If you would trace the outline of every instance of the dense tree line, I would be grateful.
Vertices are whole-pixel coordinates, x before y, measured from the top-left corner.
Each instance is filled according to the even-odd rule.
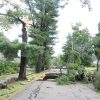
[[[7,40],[7,42],[3,42],[4,43],[2,46],[2,42],[1,44],[1,49],[3,49],[2,52],[5,51],[2,47],[4,45],[7,45],[4,47],[7,47],[6,51],[8,52],[12,52],[11,50],[13,47],[14,53],[13,51],[14,55],[13,56],[15,57],[17,53],[18,50],[21,50],[21,55],[20,70],[18,80],[26,79],[26,65],[29,64],[32,66],[35,66],[35,71],[38,72],[39,72],[49,67],[50,65],[50,61],[53,50],[54,41],[56,37],[57,32],[56,31],[56,22],[57,22],[55,18],[58,16],[57,13],[57,2],[54,0],[21,0],[21,3],[25,5],[23,6],[25,7],[21,8],[20,5],[12,3],[9,1],[4,1],[8,6],[9,4],[11,8],[7,9],[6,12],[7,13],[0,14],[1,15],[0,17],[1,21],[0,23],[2,28],[8,29],[12,26],[10,25],[22,24],[22,43],[17,42],[19,41],[13,41],[16,43],[9,42],[9,44]],[[26,23],[24,18],[23,20],[23,16],[25,19],[25,16],[28,17],[31,22],[30,27],[31,28],[27,31],[27,21]],[[27,43],[27,38],[30,37],[31,39],[31,41]],[[1,7],[5,6],[5,4],[3,5],[2,3]],[[4,18],[6,21],[6,25],[5,22],[3,20]],[[5,52],[6,57],[8,54]],[[8,47],[11,46],[12,46],[12,48]],[[28,32],[29,32],[28,36],[27,33]],[[5,27],[6,26],[8,27]],[[10,55],[9,56],[10,58]]]

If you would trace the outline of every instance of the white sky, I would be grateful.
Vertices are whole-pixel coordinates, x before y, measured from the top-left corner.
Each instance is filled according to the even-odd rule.
[[[59,15],[58,21],[58,25],[57,23],[58,27],[57,29],[58,33],[58,42],[54,47],[55,54],[54,54],[55,56],[60,54],[61,52],[62,54],[62,47],[66,40],[67,34],[71,32],[71,24],[75,24],[77,22],[81,22],[84,28],[86,28],[86,26],[89,30],[89,31],[93,37],[98,31],[97,26],[97,25],[100,20],[100,12],[99,14],[100,6],[100,0],[91,0],[92,11],[90,12],[89,12],[87,7],[83,8],[81,6],[79,0],[71,0],[70,4],[69,4],[63,9],[59,11],[60,17]]]
[[[57,26],[58,26],[57,30],[58,32],[58,36],[57,34],[58,40],[57,39],[58,43],[54,46],[55,55],[54,53],[55,56],[60,54],[61,52],[62,54],[62,50],[61,49],[66,40],[65,38],[66,38],[68,33],[71,32],[71,26],[72,22],[74,24],[77,22],[81,22],[84,28],[86,28],[87,27],[92,36],[96,35],[94,34],[98,32],[97,25],[100,20],[100,12],[99,14],[100,10],[99,12],[100,8],[100,0],[91,0],[92,11],[90,12],[89,12],[87,7],[83,8],[82,8],[80,3],[79,0],[71,0],[70,3],[71,4],[68,4],[65,8],[60,10],[59,13],[58,21]],[[13,28],[13,29],[7,32],[6,33],[7,37],[11,39],[12,40],[14,40],[17,36],[18,38],[18,34],[21,34],[21,28],[17,27],[18,28]]]

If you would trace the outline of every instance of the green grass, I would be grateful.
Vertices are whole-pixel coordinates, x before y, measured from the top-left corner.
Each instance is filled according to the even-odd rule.
[[[0,80],[6,79],[7,78],[11,78],[13,76],[14,77],[18,77],[18,73],[13,74],[7,73],[3,75],[0,75]],[[27,70],[27,75],[35,72],[34,71],[34,70],[30,68],[25,69]]]
[[[27,80],[23,81],[19,81],[14,83],[10,85],[9,85],[7,89],[1,89],[0,92],[0,100],[10,100],[8,98],[14,95],[19,91],[25,89],[28,85],[29,87],[29,83],[30,85],[32,81],[35,80],[39,79],[41,74],[43,73],[39,73],[37,74],[35,73],[31,74],[31,73],[27,76]],[[3,77],[4,77],[4,76],[3,75]],[[2,77],[1,76],[1,78],[2,78]],[[6,94],[6,95],[5,96],[5,94]],[[2,96],[1,97],[1,95],[2,95]]]
[[[18,73],[15,73],[17,74],[13,74],[3,75],[0,76],[0,80],[3,80],[7,78],[11,78],[13,75],[13,77],[17,77],[18,75]]]
[[[12,96],[20,89],[24,89],[26,84],[24,85],[25,84],[21,84],[21,82],[16,82],[18,83],[14,83],[13,85],[11,85],[6,89],[1,89],[0,92],[0,98],[1,96],[0,100],[4,99],[5,100],[10,100],[8,98]]]
[[[87,67],[85,68],[87,73],[94,73],[96,71],[96,67]]]

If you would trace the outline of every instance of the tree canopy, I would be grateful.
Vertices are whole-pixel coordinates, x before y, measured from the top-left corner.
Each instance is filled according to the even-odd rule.
[[[93,51],[92,44],[93,46],[92,42],[92,38],[91,38],[89,33],[87,29],[86,28],[82,29],[81,30],[81,25],[80,23],[76,23],[76,25],[74,26],[72,26],[72,30],[73,30],[72,34],[70,33],[67,38],[67,40],[63,48],[64,55],[64,59],[66,63],[69,62],[75,63],[76,62],[85,66],[87,65],[87,66],[91,64],[92,59],[91,58]]]

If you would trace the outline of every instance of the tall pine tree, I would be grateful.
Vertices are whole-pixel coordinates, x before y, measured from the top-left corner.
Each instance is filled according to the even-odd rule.
[[[30,10],[33,15],[32,18],[33,18],[33,22],[32,29],[30,31],[30,35],[29,35],[32,39],[33,40],[29,43],[34,44],[41,46],[43,46],[43,48],[42,52],[38,52],[40,53],[37,52],[38,53],[36,59],[37,60],[35,64],[37,65],[35,65],[36,67],[36,72],[41,72],[39,71],[43,70],[49,66],[48,63],[49,65],[49,59],[52,53],[52,47],[54,44],[54,42],[56,34],[56,22],[57,22],[55,18],[57,17],[57,9],[55,4],[55,0],[34,0],[34,2],[30,1],[32,2],[28,2],[28,5],[34,5],[34,9],[33,8],[31,9]],[[35,9],[35,11],[33,10]],[[35,52],[36,54],[36,50]]]

